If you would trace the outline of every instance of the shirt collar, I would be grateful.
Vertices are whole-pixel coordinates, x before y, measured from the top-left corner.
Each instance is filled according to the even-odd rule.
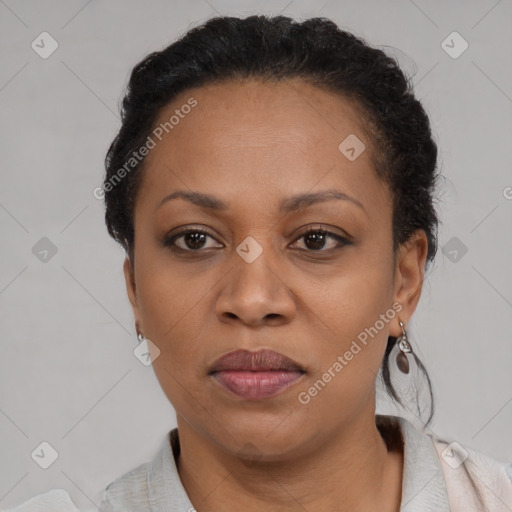
[[[378,421],[385,418],[395,423],[399,426],[403,441],[404,451],[404,461],[402,485],[402,495],[400,512],[450,512],[446,486],[441,465],[431,437],[425,433],[420,431],[410,422],[404,418],[397,416],[376,415]],[[177,428],[168,432],[160,449],[148,466],[147,477],[148,498],[152,512],[167,512],[169,503],[175,503],[180,507],[175,510],[182,512],[189,512],[194,509],[180,479],[175,459],[179,454],[180,448]]]
[[[441,464],[432,439],[428,434],[419,430],[407,419],[397,416],[385,416],[390,420],[398,424],[402,435],[404,450],[404,462],[402,484],[402,495],[400,512],[450,512],[447,490]]]

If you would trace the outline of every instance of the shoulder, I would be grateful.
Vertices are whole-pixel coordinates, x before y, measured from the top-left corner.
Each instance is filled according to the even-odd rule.
[[[99,512],[118,512],[122,511],[129,512],[150,512],[148,493],[148,471],[150,464],[148,462],[138,466],[110,483],[105,489],[104,496],[99,508]]]
[[[477,450],[463,446],[456,441],[449,441],[430,435],[439,457],[445,480],[450,502],[455,504],[454,510],[458,510],[457,503],[466,504],[472,499],[476,506],[484,506],[485,510],[502,511],[512,511],[512,463],[507,461],[499,460]]]
[[[448,441],[432,435],[430,436],[443,462],[453,469],[463,466],[470,471],[487,471],[489,474],[494,473],[505,478],[511,486],[512,484],[512,462],[499,460],[472,448],[463,446],[456,441]]]
[[[399,424],[404,443],[404,496],[413,500],[424,488],[429,487],[429,496],[437,495],[437,499],[446,508],[437,508],[454,512],[480,512],[484,511],[501,512],[512,512],[512,464],[508,461],[501,461],[488,455],[463,445],[456,441],[443,439],[428,429],[412,423],[403,417],[394,416],[388,419]],[[378,418],[381,422],[387,418]]]
[[[179,453],[179,443],[177,429],[173,429],[165,436],[159,449],[151,460],[140,465],[113,481],[105,488],[103,500],[100,505],[99,512],[165,512],[169,510],[192,510],[192,506],[184,488],[181,483],[176,463],[176,459]]]

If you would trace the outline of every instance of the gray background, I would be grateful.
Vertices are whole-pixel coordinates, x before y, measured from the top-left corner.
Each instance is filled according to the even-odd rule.
[[[512,4],[511,0],[451,1],[311,1],[293,0],[246,2],[218,0],[150,1],[0,1],[0,135],[1,139],[0,204],[1,255],[0,280],[1,361],[0,386],[0,507],[9,508],[51,488],[65,488],[82,511],[97,509],[104,487],[115,478],[150,458],[176,419],[150,367],[144,366],[132,355],[137,343],[122,273],[123,251],[108,237],[103,222],[103,205],[91,193],[102,181],[104,152],[119,127],[118,104],[131,67],[149,52],[164,47],[188,29],[216,14],[282,13],[296,17],[325,16],[395,55],[406,72],[413,74],[416,91],[431,118],[434,134],[440,149],[440,165],[445,178],[440,191],[440,251],[428,276],[419,308],[410,325],[411,342],[432,376],[437,412],[431,431],[500,459],[512,461],[512,349],[510,333],[512,312],[512,182],[511,161],[512,65]],[[46,470],[40,468],[29,455],[44,440],[56,449],[60,457]],[[44,30],[50,33],[60,46],[48,59],[41,58],[30,46]],[[458,58],[451,58],[440,44],[455,30],[470,44]],[[44,255],[46,236],[58,250]],[[396,412],[385,400],[378,404],[381,411]],[[415,422],[415,411],[401,413]]]

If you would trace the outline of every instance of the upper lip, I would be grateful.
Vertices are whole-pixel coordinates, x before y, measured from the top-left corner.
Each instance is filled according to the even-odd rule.
[[[299,364],[283,354],[268,349],[264,349],[254,352],[247,350],[239,350],[230,352],[217,359],[210,369],[210,374],[222,371],[275,371],[279,370],[288,371],[299,371],[304,373],[305,369]]]

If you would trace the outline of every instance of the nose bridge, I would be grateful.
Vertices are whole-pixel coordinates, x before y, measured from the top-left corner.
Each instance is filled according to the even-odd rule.
[[[279,256],[274,254],[276,249],[269,238],[257,240],[253,237],[248,237],[238,245],[234,254],[234,267],[226,277],[227,281],[217,300],[216,309],[219,317],[228,318],[236,317],[249,324],[254,324],[279,315],[282,320],[288,318],[293,314],[294,304],[284,279],[279,276]]]

